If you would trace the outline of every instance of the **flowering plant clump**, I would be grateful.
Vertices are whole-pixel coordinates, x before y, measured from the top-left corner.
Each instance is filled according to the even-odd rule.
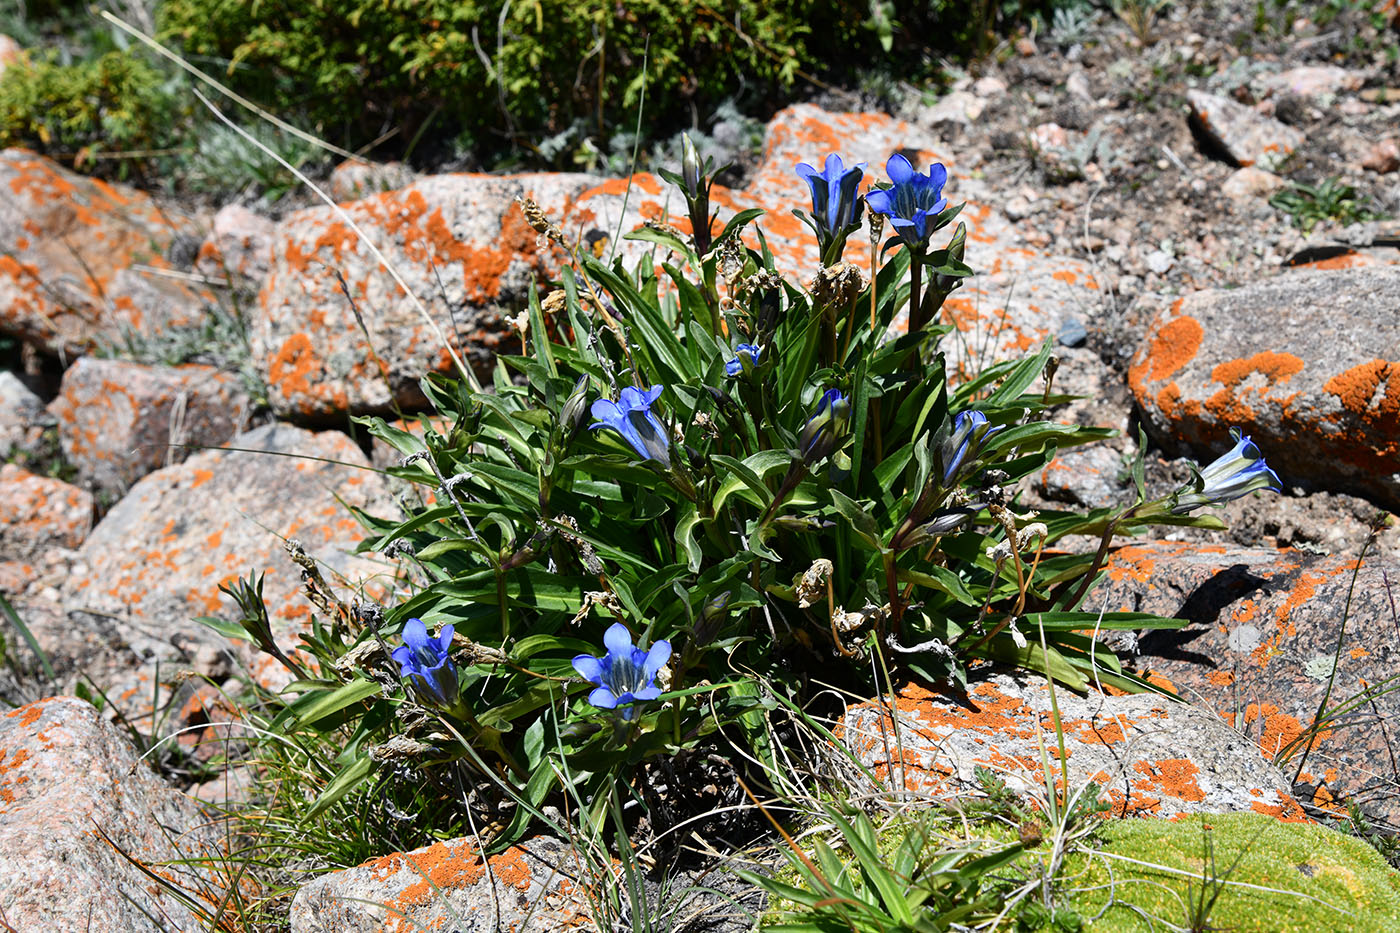
[[[1051,345],[952,382],[944,372],[942,304],[968,274],[965,225],[936,243],[961,208],[948,206],[942,165],[919,172],[901,155],[888,160],[889,185],[859,196],[864,172],[834,156],[796,170],[810,185],[819,270],[780,270],[751,227],[760,212],[711,216],[711,171],[689,147],[677,183],[694,235],[658,223],[627,235],[653,249],[636,267],[604,263],[580,247],[542,301],[531,297],[522,353],[499,356],[489,387],[470,372],[428,375],[421,384],[442,422],[395,425],[375,416],[358,420],[403,457],[389,472],[419,490],[397,517],[360,516],[372,533],[362,547],[396,563],[398,584],[383,606],[343,607],[305,640],[315,668],[287,660],[298,679],[282,722],[344,730],[343,752],[316,808],[350,794],[401,794],[451,810],[465,787],[495,788],[495,800],[515,800],[508,819],[495,813],[499,843],[515,838],[548,807],[575,803],[592,826],[648,759],[686,754],[703,743],[745,742],[740,759],[779,769],[769,719],[810,699],[814,680],[873,696],[872,669],[960,688],[975,664],[1018,665],[1081,691],[1094,682],[1130,691],[1148,687],[1086,632],[1180,625],[1140,613],[1091,613],[1082,608],[1115,535],[1153,523],[1221,526],[1189,511],[1279,483],[1248,439],[1170,496],[1148,501],[1137,463],[1138,499],[1125,507],[1037,513],[1018,503],[1018,482],[1046,466],[1061,448],[1105,438],[1111,431],[1046,421],[1045,411],[1069,399],[1054,392]],[[865,216],[878,246],[886,219],[895,231],[875,253],[873,279],[843,258],[842,247]],[[560,234],[529,202],[525,217],[543,233]],[[1064,546],[1082,534],[1102,539],[1095,553]],[[249,633],[260,646],[271,639],[250,610]],[[816,273],[809,290],[792,283]]]

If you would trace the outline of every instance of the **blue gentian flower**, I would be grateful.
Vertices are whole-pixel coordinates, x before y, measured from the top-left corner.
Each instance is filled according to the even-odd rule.
[[[839,155],[831,153],[825,161],[824,169],[820,171],[806,163],[799,163],[795,168],[796,173],[808,183],[812,196],[813,210],[810,221],[817,235],[824,262],[835,262],[840,256],[827,257],[830,244],[839,239],[843,246],[847,229],[859,223],[863,209],[857,187],[864,174],[865,163],[861,163],[848,169]]]
[[[670,464],[670,445],[666,429],[650,408],[664,390],[663,385],[644,390],[629,386],[621,390],[619,401],[615,403],[606,399],[596,400],[591,407],[591,414],[598,421],[589,428],[609,427],[621,435],[640,457],[659,461],[664,464]]]
[[[1220,505],[1259,489],[1270,489],[1276,492],[1282,492],[1282,484],[1276,473],[1267,466],[1257,446],[1236,428],[1231,428],[1230,433],[1236,443],[1232,449],[1204,468],[1192,482],[1178,490],[1171,510],[1173,514],[1185,514],[1203,505]]]
[[[663,690],[653,682],[673,651],[668,640],[658,640],[646,651],[633,646],[632,637],[626,626],[619,622],[609,627],[604,635],[605,654],[599,657],[583,654],[573,657],[572,666],[579,675],[597,686],[588,696],[588,702],[597,708],[613,710],[623,706],[619,713],[623,720],[631,721],[637,709],[633,704],[658,698]]]
[[[903,155],[896,153],[887,161],[886,170],[893,184],[893,188],[872,190],[866,194],[866,201],[872,210],[885,215],[898,234],[910,248],[921,251],[927,248],[929,238],[934,230],[931,221],[947,207],[947,200],[941,196],[948,177],[946,169],[941,163],[934,163],[926,176],[915,172],[910,162]]]
[[[736,357],[726,362],[725,367],[726,374],[731,377],[735,377],[747,369],[751,369],[758,364],[762,353],[761,348],[753,344],[741,343],[736,346]]]
[[[811,464],[834,452],[840,445],[848,430],[851,412],[850,401],[837,389],[830,389],[822,396],[815,411],[805,425],[799,439],[799,449],[804,462]]]
[[[418,618],[408,619],[402,631],[403,644],[391,652],[393,658],[401,667],[401,676],[408,679],[416,697],[421,703],[447,709],[457,705],[459,698],[459,687],[456,669],[448,655],[454,632],[452,624],[443,625],[436,640],[429,637],[424,623]]]
[[[990,425],[985,415],[978,410],[959,412],[954,421],[952,433],[945,439],[940,450],[943,472],[942,487],[947,490],[955,484],[966,463],[973,461],[979,456],[981,447],[989,436],[1003,427],[999,425]]]

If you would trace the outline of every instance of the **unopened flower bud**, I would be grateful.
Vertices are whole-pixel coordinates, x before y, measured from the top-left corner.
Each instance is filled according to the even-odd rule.
[[[810,465],[835,452],[845,439],[849,429],[852,410],[849,400],[837,389],[830,389],[822,396],[815,411],[804,427],[799,439],[799,450],[803,460]]]

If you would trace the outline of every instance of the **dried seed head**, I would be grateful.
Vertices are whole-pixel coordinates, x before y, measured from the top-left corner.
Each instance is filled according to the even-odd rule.
[[[583,604],[570,622],[575,625],[580,624],[589,614],[596,605],[620,616],[623,610],[616,596],[612,592],[594,591],[587,591],[584,596]]]
[[[822,269],[811,284],[811,289],[817,301],[830,307],[844,307],[850,305],[857,297],[865,286],[862,275],[858,267],[848,262],[842,262]]]
[[[646,219],[644,222],[645,227],[654,231],[672,236],[680,240],[685,243],[693,245],[693,238],[685,234],[673,225],[653,219]]]
[[[369,754],[371,759],[378,762],[387,762],[413,760],[421,757],[432,750],[432,746],[408,737],[400,735],[392,737],[385,743],[370,747]]]
[[[567,309],[567,295],[562,289],[556,289],[547,294],[541,303],[541,312],[546,315],[553,316],[564,314]]]
[[[867,214],[870,232],[870,240],[873,246],[878,246],[883,233],[884,219],[884,215],[874,211],[871,211]]]
[[[830,576],[834,569],[831,561],[824,558],[819,558],[802,575],[796,586],[796,590],[799,606],[804,609],[809,607],[824,597],[827,592],[823,582]]]
[[[553,240],[563,246],[564,240],[562,230],[556,225],[550,222],[538,204],[532,197],[522,196],[515,199],[520,206],[521,211],[527,222],[536,232],[540,234],[543,241]]]
[[[742,244],[738,236],[730,236],[721,243],[719,249],[719,268],[720,272],[728,282],[734,282],[742,271],[744,266],[745,258]]]
[[[759,270],[744,278],[737,284],[736,290],[741,298],[746,301],[750,300],[756,294],[773,290],[781,287],[783,283],[781,276],[768,270]]]

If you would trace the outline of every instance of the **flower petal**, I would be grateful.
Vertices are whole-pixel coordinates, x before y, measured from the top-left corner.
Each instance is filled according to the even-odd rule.
[[[672,653],[672,647],[668,640],[660,640],[652,644],[641,664],[644,682],[650,684],[652,680],[669,659]]]
[[[612,709],[616,708],[618,704],[618,700],[611,690],[606,687],[599,687],[590,692],[587,701],[590,704],[601,709]]]
[[[633,649],[632,637],[626,626],[622,622],[617,622],[608,628],[604,635],[604,643],[609,655],[627,657]]]
[[[602,425],[615,426],[623,420],[623,413],[617,404],[607,399],[599,399],[592,403],[590,411],[592,416]],[[596,427],[601,425],[593,425]]]
[[[405,645],[415,652],[430,648],[430,643],[425,625],[420,619],[412,618],[407,621],[402,631],[401,636]]]
[[[887,162],[886,169],[887,174],[891,181],[897,186],[909,184],[916,174],[909,160],[900,153],[894,153]]]
[[[654,700],[660,697],[663,691],[658,685],[652,685],[636,691],[632,695],[633,699],[637,701],[645,701]]]
[[[601,684],[604,673],[603,661],[597,657],[585,654],[581,654],[574,657],[572,661],[572,667],[581,677],[595,684]]]
[[[894,207],[891,192],[886,189],[873,189],[868,191],[865,197],[867,204],[872,211],[888,215],[893,213]]]

